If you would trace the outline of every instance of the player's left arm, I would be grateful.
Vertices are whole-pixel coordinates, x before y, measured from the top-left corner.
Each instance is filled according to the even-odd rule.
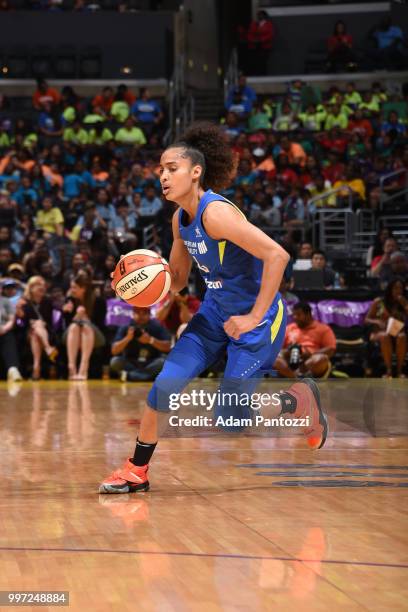
[[[235,209],[231,206],[227,206],[222,202],[214,202],[207,207],[203,215],[203,220],[207,234],[212,238],[218,240],[229,240],[263,262],[263,270],[260,290],[252,310],[247,315],[232,316],[225,322],[224,327],[226,333],[234,338],[239,339],[240,335],[253,329],[262,321],[265,314],[271,305],[280,285],[286,267],[290,259],[289,254],[277,243],[256,227],[249,222]]]

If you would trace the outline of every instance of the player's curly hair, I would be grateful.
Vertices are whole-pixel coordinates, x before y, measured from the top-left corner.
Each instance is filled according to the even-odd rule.
[[[215,192],[224,189],[231,183],[236,171],[236,159],[225,135],[217,125],[207,122],[196,122],[187,130],[179,141],[172,144],[169,148],[185,148],[183,156],[188,157],[193,165],[200,165],[203,170],[201,177],[201,184],[204,189],[212,188]]]

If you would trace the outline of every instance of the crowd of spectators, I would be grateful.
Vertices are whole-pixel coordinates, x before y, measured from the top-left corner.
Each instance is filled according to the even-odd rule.
[[[198,283],[179,295],[169,295],[156,308],[123,311],[110,286],[110,275],[121,253],[144,246],[148,230],[150,247],[168,257],[172,242],[171,221],[173,206],[161,198],[158,167],[165,121],[165,108],[144,89],[136,95],[122,84],[115,91],[108,87],[88,101],[67,86],[60,93],[41,80],[33,96],[29,118],[13,114],[6,98],[2,98],[0,111],[0,354],[5,372],[12,381],[26,376],[36,380],[44,376],[83,380],[90,376],[116,376],[125,381],[153,380],[174,342],[198,308],[204,292]],[[286,96],[259,99],[242,76],[237,87],[230,91],[221,123],[237,156],[238,172],[226,194],[254,222],[283,243],[295,260],[321,272],[324,289],[344,287],[345,281],[331,266],[325,254],[310,240],[311,214],[321,206],[340,207],[351,203],[353,209],[366,208],[379,215],[379,179],[391,170],[408,168],[406,98],[391,96],[376,82],[369,91],[361,92],[350,82],[344,91],[333,88],[324,99],[312,99],[319,93],[301,82],[290,83]],[[383,352],[387,375],[394,348],[397,352],[399,375],[402,371],[406,348],[405,340],[386,340],[388,318],[400,320],[406,310],[407,258],[390,231],[383,229],[367,255],[368,274],[380,289],[401,278],[402,286],[367,316],[373,339]],[[317,376],[329,372],[333,346],[331,334],[311,320],[306,304],[294,311],[281,363],[276,366],[282,375],[310,371]],[[292,334],[300,343],[310,331],[313,337],[297,372],[287,362]],[[282,289],[285,299],[292,300],[293,283],[289,266]],[[399,179],[386,186],[391,192],[402,188]],[[348,191],[331,193],[330,189],[344,186]],[[215,367],[215,374],[222,369],[222,363]],[[403,329],[396,336],[406,338]],[[394,298],[400,309],[391,306]]]
[[[393,24],[391,16],[385,16],[368,31],[364,50],[359,54],[355,48],[353,37],[348,33],[346,23],[340,20],[335,23],[333,34],[327,39],[327,68],[328,72],[334,72],[347,70],[351,72],[356,70],[361,59],[366,68],[396,70],[406,68],[408,60],[408,45],[402,29],[398,26]]]
[[[401,70],[408,67],[408,42],[401,27],[392,23],[391,15],[385,15],[356,42],[347,29],[347,25],[343,20],[339,20],[334,24],[333,31],[326,39],[326,56],[319,66],[314,64],[314,71],[321,72],[354,72],[358,69],[369,70],[387,69],[392,70]],[[276,28],[273,21],[265,10],[259,10],[256,19],[252,20],[247,26],[239,26],[237,34],[237,41],[240,68],[249,75],[265,75],[271,73],[268,66],[270,57],[273,53],[276,36]]]
[[[376,81],[368,90],[359,90],[352,81],[342,87],[332,87],[324,97],[319,90],[300,81],[290,83],[284,96],[258,98],[242,74],[237,85],[231,89],[225,103],[225,112],[221,120],[224,129],[238,158],[238,173],[226,195],[243,210],[249,219],[275,238],[282,241],[295,260],[294,269],[320,271],[323,294],[324,290],[357,288],[355,279],[344,265],[338,272],[312,238],[316,212],[322,209],[336,210],[369,211],[380,228],[382,215],[392,210],[392,206],[382,210],[384,199],[394,195],[394,203],[407,213],[406,194],[408,163],[408,92],[406,87],[390,92]],[[407,350],[406,342],[408,267],[408,257],[389,228],[382,228],[361,262],[365,278],[357,286],[388,294],[392,286],[402,287],[397,300],[397,307],[392,308],[390,298],[375,298],[385,319],[381,319],[370,311],[364,322],[369,332],[365,332],[367,340],[379,344],[385,367],[385,376],[391,376],[392,352],[396,352],[395,373],[402,376]],[[335,339],[330,327],[314,320],[307,304],[300,303],[292,313],[293,321],[289,327],[285,347],[275,366],[282,376],[299,375],[309,372],[316,376],[331,372],[330,357],[335,353]],[[299,344],[301,357],[295,369],[289,364],[291,349]],[[387,327],[391,319],[401,321],[403,326],[392,336]],[[288,271],[286,292],[296,291]],[[293,304],[296,296],[290,296]]]
[[[144,245],[144,228],[151,228],[153,243],[167,255],[171,244],[170,207],[163,204],[157,170],[166,115],[160,101],[152,99],[147,89],[141,89],[137,96],[122,84],[115,90],[107,86],[90,100],[83,99],[69,86],[60,92],[40,80],[32,98],[32,108],[26,116],[16,117],[9,99],[2,97],[0,104],[0,268],[2,287],[0,349],[10,379],[30,375],[36,381],[46,371],[81,381],[93,373],[91,355],[99,353],[98,364],[108,367],[111,356],[113,371],[118,371],[118,358],[123,356],[123,370],[137,363],[152,375],[151,356],[155,353],[155,362],[169,343],[168,331],[157,323],[152,324],[148,335],[144,312],[137,312],[132,319],[140,318],[146,331],[133,339],[127,333],[122,336],[106,326],[108,300],[114,298],[110,285],[110,275],[120,254]],[[133,368],[129,373],[129,380],[137,379]]]
[[[227,99],[223,122],[224,128],[239,159],[238,173],[229,193],[236,199],[251,218],[269,226],[304,229],[310,220],[310,214],[320,207],[363,209],[371,210],[376,215],[380,215],[380,178],[395,171],[408,168],[407,111],[408,92],[405,87],[398,93],[389,94],[380,83],[373,83],[369,91],[358,91],[354,82],[347,83],[344,88],[332,87],[323,99],[317,87],[311,87],[298,80],[290,84],[284,96],[259,100],[246,82],[245,76],[241,76],[238,85],[231,90]],[[405,185],[405,176],[402,172],[384,183],[385,194],[398,193]]]

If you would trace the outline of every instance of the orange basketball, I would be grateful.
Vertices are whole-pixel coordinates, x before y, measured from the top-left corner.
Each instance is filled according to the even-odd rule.
[[[127,253],[117,264],[113,276],[112,285],[118,297],[122,299],[133,306],[148,307],[160,301],[168,292],[170,288],[171,280],[170,269],[167,261],[158,254],[150,250],[143,249],[139,249]]]

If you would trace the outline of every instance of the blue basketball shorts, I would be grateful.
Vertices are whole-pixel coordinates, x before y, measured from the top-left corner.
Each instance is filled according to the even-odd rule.
[[[221,313],[219,308],[212,300],[204,300],[200,307],[167,357],[162,370],[156,379],[148,395],[147,402],[150,408],[165,412],[169,410],[169,394],[180,393],[192,379],[198,376],[221,357],[226,349],[227,361],[223,380],[220,386],[224,392],[232,388],[236,392],[244,384],[246,393],[252,392],[264,371],[271,369],[283,344],[286,326],[286,308],[283,301],[280,297],[271,307],[259,325],[254,329],[240,336],[237,341],[226,334],[222,324],[231,316]],[[251,378],[254,384],[251,389]]]

